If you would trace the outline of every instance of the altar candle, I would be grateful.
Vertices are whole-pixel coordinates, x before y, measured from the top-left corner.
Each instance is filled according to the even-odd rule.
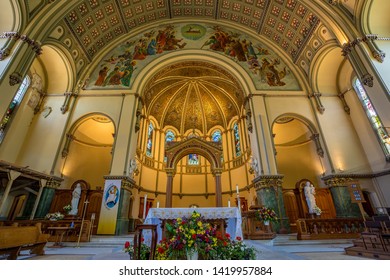
[[[157,208],[159,208],[159,201],[157,201]]]
[[[143,215],[143,219],[145,219],[146,214],[146,210],[147,198],[147,194],[145,194],[144,199],[144,204]]]
[[[228,201],[228,207],[230,207],[230,198]]]
[[[236,184],[236,191],[238,195],[239,193],[239,191],[238,184]]]

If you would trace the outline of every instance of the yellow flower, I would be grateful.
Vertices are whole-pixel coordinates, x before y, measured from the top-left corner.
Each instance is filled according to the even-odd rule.
[[[197,227],[202,227],[202,225],[203,225],[201,221],[198,221],[197,225],[199,226]]]

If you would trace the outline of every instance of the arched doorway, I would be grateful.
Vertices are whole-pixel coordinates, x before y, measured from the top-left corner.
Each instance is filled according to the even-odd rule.
[[[236,192],[236,184],[241,189],[248,189],[250,184],[249,163],[251,152],[246,114],[247,97],[245,97],[244,89],[236,73],[229,71],[216,63],[193,59],[175,61],[151,74],[149,79],[145,81],[137,113],[139,117],[136,155],[139,166],[139,173],[135,177],[136,183],[143,187],[141,192],[160,202],[165,200],[169,205],[162,203],[161,207],[188,207],[193,204],[203,207],[214,207],[218,205],[228,205]],[[183,148],[173,159],[168,159],[166,148],[168,142],[199,141],[191,147]],[[211,151],[205,152],[207,143],[213,146],[213,142],[221,146],[217,156]],[[215,190],[216,181],[221,181],[222,191]],[[167,189],[167,181],[169,186],[173,186],[172,190]],[[197,159],[193,161],[192,155]],[[218,201],[214,201],[214,195]]]
[[[165,151],[167,158],[167,164],[165,169],[167,174],[167,182],[166,207],[172,207],[172,190],[173,178],[178,161],[185,156],[192,154],[198,154],[203,156],[210,162],[212,171],[215,178],[215,186],[216,206],[221,208],[222,204],[221,176],[222,168],[221,160],[222,152],[222,146],[220,142],[214,142],[206,141],[198,137],[194,136],[183,141],[177,142],[168,142]]]

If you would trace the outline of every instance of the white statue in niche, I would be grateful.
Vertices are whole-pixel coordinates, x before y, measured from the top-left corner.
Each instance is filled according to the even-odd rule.
[[[315,213],[316,201],[314,194],[315,196],[315,189],[313,185],[308,181],[305,183],[304,192],[309,211],[309,213]]]
[[[251,169],[250,167],[250,172],[255,175],[255,177],[259,176],[259,171],[258,162],[256,158],[252,156],[251,157],[250,163]]]
[[[139,174],[138,173],[138,169],[137,162],[135,158],[134,158],[130,160],[129,167],[129,177],[133,179],[135,175]]]
[[[77,215],[78,211],[78,207],[79,201],[81,194],[81,184],[79,183],[78,182],[72,193],[71,208],[72,206],[71,212],[70,210],[69,215]]]

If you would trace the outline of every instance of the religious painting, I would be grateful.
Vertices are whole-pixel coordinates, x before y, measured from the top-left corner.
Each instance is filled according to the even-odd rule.
[[[199,165],[199,156],[196,154],[189,154],[188,157],[188,165]]]
[[[230,27],[194,23],[192,24],[181,24],[160,26],[139,34],[129,36],[126,41],[107,54],[99,63],[97,67],[90,77],[87,89],[116,89],[131,88],[140,70],[149,64],[155,59],[171,52],[189,49],[209,51],[218,53],[231,59],[238,64],[248,73],[257,89],[278,90],[300,90],[301,88],[293,74],[282,60],[268,46],[256,39]]]

